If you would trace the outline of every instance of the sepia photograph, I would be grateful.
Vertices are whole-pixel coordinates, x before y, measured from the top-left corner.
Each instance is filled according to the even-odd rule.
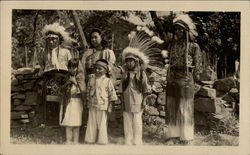
[[[242,58],[243,49],[242,30],[243,16],[241,10],[203,10],[171,9],[125,9],[114,8],[110,9],[97,9],[93,8],[85,9],[49,9],[29,8],[12,8],[10,12],[10,64],[6,64],[9,69],[9,100],[8,123],[9,145],[41,146],[78,147],[101,147],[132,146],[136,147],[151,146],[178,147],[182,148],[195,146],[206,147],[218,146],[236,148],[240,146],[240,140],[242,121],[249,129],[249,111],[246,120],[242,120],[242,90],[241,86]],[[249,93],[248,85],[245,92]],[[249,101],[246,95],[244,100]],[[1,85],[5,83],[1,79]]]

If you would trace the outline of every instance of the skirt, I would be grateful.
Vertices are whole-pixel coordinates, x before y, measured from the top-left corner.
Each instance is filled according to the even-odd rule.
[[[168,136],[169,138],[174,137],[180,137],[180,140],[191,140],[193,139],[194,131],[194,107],[193,98],[175,97],[171,96],[167,96],[167,114],[166,119],[168,123],[169,128],[168,129]]]
[[[70,101],[67,106],[66,109],[63,121],[62,122],[63,109],[63,105],[60,105],[60,115],[59,124],[62,126],[73,126],[71,127],[77,126],[81,126],[82,124],[82,118],[83,104],[81,99],[79,98],[71,98]]]

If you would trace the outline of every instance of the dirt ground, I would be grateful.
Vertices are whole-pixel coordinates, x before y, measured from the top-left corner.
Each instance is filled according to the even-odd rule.
[[[36,128],[22,126],[24,127],[12,128],[11,131],[11,143],[16,144],[64,144],[65,140],[65,129],[59,126],[49,127],[34,127]],[[237,146],[239,143],[239,137],[230,135],[214,133],[205,134],[200,132],[195,132],[194,140],[190,142],[191,143],[187,145],[204,146]],[[181,144],[175,144],[171,141],[167,141],[166,132],[162,131],[158,131],[155,133],[153,133],[144,128],[143,141],[144,145],[183,145]],[[123,128],[118,126],[114,126],[109,128],[108,132],[109,134],[109,145],[123,145],[124,143]],[[80,138],[80,145],[84,145],[83,138]]]

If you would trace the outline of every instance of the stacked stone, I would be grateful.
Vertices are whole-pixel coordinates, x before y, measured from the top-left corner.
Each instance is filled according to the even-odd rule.
[[[151,85],[152,89],[152,94],[146,97],[145,99],[146,105],[144,108],[143,119],[144,125],[148,127],[153,129],[157,126],[162,126],[160,125],[165,124],[165,120],[166,112],[165,114],[166,102],[166,94],[165,90],[166,86],[166,79],[167,69],[150,66],[148,71],[147,72],[149,80],[149,84]]]
[[[201,125],[207,128],[213,128],[217,124],[229,121],[233,113],[238,111],[239,107],[239,82],[232,77],[224,79],[217,80],[216,73],[209,68],[203,72],[200,77],[202,79],[195,86],[195,90],[196,92],[194,100],[194,107],[195,125]],[[166,102],[166,94],[165,90],[166,84],[166,74],[167,70],[155,67],[150,67],[151,71],[147,72],[149,79],[151,85],[153,89],[153,93],[146,97],[146,105],[143,116],[143,121],[145,126],[159,126],[165,124],[166,113],[165,112],[167,107],[165,106]]]
[[[210,70],[208,70],[201,75],[201,81],[195,85],[196,94],[194,100],[194,108],[195,124],[207,127],[211,127],[217,123],[228,121],[232,113],[237,113],[239,109],[239,82],[232,77],[224,79],[216,80],[216,74]],[[39,119],[39,109],[42,110],[39,106],[41,101],[41,79],[38,75],[37,69],[25,68],[20,68],[20,69],[12,71],[11,84],[11,125],[14,126],[22,124],[37,122],[35,121]],[[164,69],[156,67],[150,67],[147,71],[149,82],[152,88],[152,93],[145,98],[146,106],[144,107],[143,120],[144,126],[150,129],[157,128],[163,125],[165,128],[166,108],[166,94],[165,90],[166,86],[166,79],[167,69]],[[111,118],[111,124],[117,127],[121,127],[123,123],[122,114],[122,105],[119,99],[113,107],[113,114]],[[117,76],[114,81],[113,81],[118,95],[120,100],[120,98],[119,86],[122,76],[119,69],[115,75]]]
[[[236,81],[233,77],[225,78],[226,79],[213,80],[216,79],[212,76],[213,72],[212,74],[206,74],[210,76],[206,76],[205,80],[211,80],[209,81],[200,81],[198,86],[197,84],[198,90],[195,96],[194,102],[194,106],[195,114],[194,112],[195,120],[195,124],[198,125],[204,126],[210,129],[216,129],[218,124],[225,124],[225,122],[229,122],[232,117],[232,114],[237,113],[237,109],[239,104],[239,87],[237,87],[237,79]]]
[[[20,68],[20,69],[12,71],[11,88],[11,125],[13,126],[17,126],[23,124],[31,123],[31,122],[35,116],[36,111],[36,107],[38,103],[38,87],[37,82],[39,78],[38,74],[37,69],[25,68]]]

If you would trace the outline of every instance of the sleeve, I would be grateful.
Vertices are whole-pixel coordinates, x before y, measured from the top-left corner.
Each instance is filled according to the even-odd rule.
[[[109,63],[114,64],[115,64],[116,60],[116,58],[114,52],[111,50],[109,50]]]
[[[67,53],[68,61],[72,58],[71,54],[69,50],[67,50]]]
[[[148,83],[148,79],[146,74],[143,70],[142,75],[142,80],[143,78],[142,83],[143,89],[143,93],[150,93],[151,91],[151,87]]]
[[[103,52],[102,58],[108,61],[110,65],[114,65],[116,61],[116,59],[115,55],[113,51],[109,49],[105,49]]]
[[[52,51],[52,56],[51,57],[52,61],[52,65],[53,65],[57,68],[55,69],[59,69],[59,64],[57,56],[57,52],[58,48],[54,48]]]
[[[108,91],[109,95],[108,93],[109,103],[110,101],[114,101],[118,100],[118,98],[113,85],[111,80],[109,78],[108,83]]]
[[[38,54],[38,62],[40,66],[40,72],[44,72],[45,67],[46,55],[44,51],[42,52],[40,53],[42,54]]]
[[[86,79],[85,74],[86,76],[85,71],[85,60],[86,58],[85,53],[80,61],[79,59],[79,63],[77,71],[76,80],[77,81],[81,92],[86,92],[86,86],[85,77]]]
[[[201,73],[202,69],[202,64],[201,55],[201,51],[199,45],[195,43],[194,45],[194,49],[192,50],[194,50],[193,57],[194,66],[195,66],[193,74],[195,82],[196,81],[200,80],[199,79],[199,74]]]

